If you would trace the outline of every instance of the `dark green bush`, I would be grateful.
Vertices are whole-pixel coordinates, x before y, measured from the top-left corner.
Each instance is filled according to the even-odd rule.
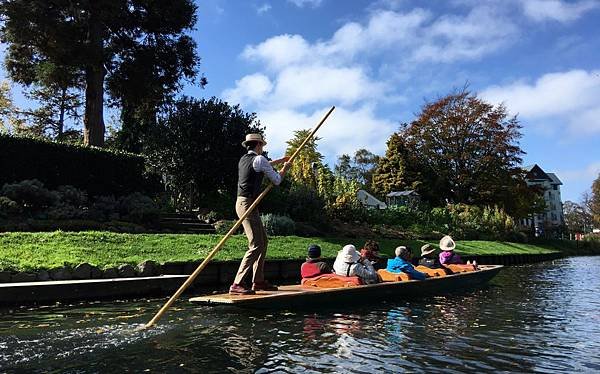
[[[214,224],[215,229],[215,233],[223,235],[229,232],[230,229],[235,225],[236,221],[234,220],[220,220]],[[243,233],[243,229],[241,225],[240,226],[234,233],[235,234],[239,234]]]
[[[281,236],[290,235],[294,234],[295,228],[295,224],[293,220],[287,216],[283,216],[271,214],[266,214],[261,216],[261,219],[264,226],[268,235],[274,235]]]
[[[43,140],[0,134],[0,185],[31,179],[36,179],[40,181],[49,189],[55,189],[62,185],[70,185],[87,192],[90,196],[109,195],[122,196],[136,191],[149,192],[146,187],[153,184],[145,183],[144,172],[144,158],[138,155],[115,151],[69,144],[57,143]]]
[[[119,204],[114,196],[98,196],[95,200],[91,205],[88,211],[88,217],[95,220],[104,221],[119,219]]]
[[[20,214],[21,212],[21,207],[14,201],[4,196],[0,196],[0,217],[7,217],[5,216]]]
[[[121,216],[132,222],[141,223],[157,223],[160,216],[160,210],[151,198],[138,192],[137,192],[124,197],[120,201],[120,210]]]
[[[40,180],[32,179],[34,180],[25,180],[14,183],[8,183],[3,186],[0,194],[17,203],[21,210],[30,213],[38,212],[44,209],[52,206],[58,203],[60,199],[59,193],[46,189]]]

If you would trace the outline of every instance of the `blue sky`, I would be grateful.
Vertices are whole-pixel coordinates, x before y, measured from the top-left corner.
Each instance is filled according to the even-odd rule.
[[[527,152],[524,164],[538,163],[544,170],[556,173],[563,182],[563,200],[578,200],[600,171],[600,22],[600,0],[563,1],[559,0],[466,0],[430,1],[388,0],[375,1],[349,0],[199,0],[198,25],[193,33],[202,61],[200,69],[210,81],[205,89],[187,86],[184,94],[199,97],[218,96],[257,114],[266,129],[271,156],[279,156],[294,130],[311,127],[332,104],[338,108],[320,133],[319,148],[331,165],[341,153],[351,153],[361,147],[383,155],[387,138],[403,122],[411,121],[426,99],[434,99],[468,83],[471,89],[492,103],[504,102],[512,113],[517,114],[523,126],[522,148]]]

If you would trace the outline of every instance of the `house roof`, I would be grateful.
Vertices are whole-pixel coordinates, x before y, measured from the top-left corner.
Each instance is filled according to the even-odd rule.
[[[419,195],[416,191],[412,190],[407,190],[403,191],[395,191],[391,192],[386,195],[387,197],[406,196],[415,195]]]
[[[546,173],[550,178],[552,180],[552,184],[562,185],[563,184],[560,180],[556,175],[557,174],[551,173]]]

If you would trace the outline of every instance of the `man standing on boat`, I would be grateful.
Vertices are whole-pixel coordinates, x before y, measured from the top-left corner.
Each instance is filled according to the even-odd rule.
[[[267,144],[261,134],[248,134],[242,144],[248,152],[241,157],[238,166],[238,184],[236,206],[236,214],[241,218],[261,192],[261,186],[264,175],[275,185],[279,185],[290,165],[287,157],[269,162],[263,155],[263,147]],[[264,279],[264,264],[268,242],[267,235],[261,220],[258,210],[254,209],[250,215],[242,222],[244,230],[249,242],[249,248],[242,260],[233,283],[229,290],[229,294],[250,295],[259,290],[278,290]],[[252,289],[248,289],[243,286],[243,281],[252,268],[253,273],[252,280]],[[284,163],[282,170],[278,173],[272,165]]]

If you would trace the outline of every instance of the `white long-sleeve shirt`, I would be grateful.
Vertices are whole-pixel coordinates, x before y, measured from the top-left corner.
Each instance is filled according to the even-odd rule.
[[[255,151],[250,150],[247,154],[254,154],[258,156],[253,159],[253,168],[256,172],[260,172],[264,173],[267,177],[274,185],[278,185],[281,183],[282,179],[281,175],[275,170],[265,156],[258,155]]]

